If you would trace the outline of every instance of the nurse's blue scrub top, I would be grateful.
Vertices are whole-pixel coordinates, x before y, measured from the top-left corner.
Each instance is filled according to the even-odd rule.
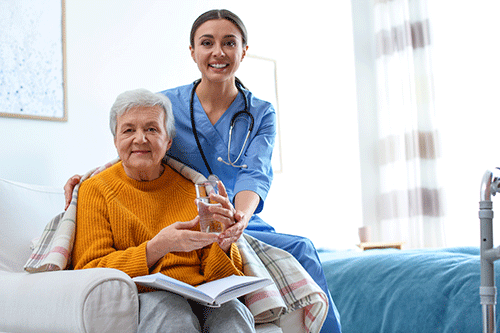
[[[244,110],[244,98],[240,92],[237,97],[215,125],[212,125],[196,94],[194,95],[193,106],[195,123],[200,143],[212,172],[223,181],[230,199],[234,201],[234,196],[240,191],[249,190],[258,194],[261,199],[255,213],[262,211],[265,199],[270,188],[273,177],[271,160],[276,134],[276,112],[270,103],[256,98],[249,90],[242,89],[248,100],[249,112],[254,116],[254,126],[241,157],[235,164],[239,165],[246,164],[249,168],[238,168],[227,165],[217,160],[220,157],[227,162],[230,123],[233,116],[238,112]],[[209,173],[205,165],[198,148],[192,131],[190,115],[190,101],[193,84],[189,84],[161,92],[171,100],[175,121],[176,134],[168,155],[180,161],[208,177]],[[249,128],[249,115],[244,115],[237,118],[233,130],[231,142],[231,161],[235,161],[239,154]]]

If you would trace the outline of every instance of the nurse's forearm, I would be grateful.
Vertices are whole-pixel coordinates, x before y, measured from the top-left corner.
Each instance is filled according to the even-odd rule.
[[[257,207],[260,201],[259,195],[252,191],[247,190],[245,191],[241,191],[236,194],[234,201],[234,205],[236,210],[244,213],[247,218],[247,222],[251,218]]]

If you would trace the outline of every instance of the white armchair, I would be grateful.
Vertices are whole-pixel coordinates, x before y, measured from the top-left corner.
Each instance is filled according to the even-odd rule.
[[[23,267],[31,253],[30,244],[33,239],[40,236],[46,224],[56,215],[61,212],[64,205],[64,197],[62,189],[18,183],[0,179],[0,332],[48,332],[52,333],[63,332],[137,332],[139,302],[136,285],[132,281],[129,276],[119,270],[104,268],[89,269],[76,271],[70,270],[29,274],[23,271]],[[285,332],[303,332],[303,310],[298,310],[284,316],[279,323],[256,325],[258,333]]]

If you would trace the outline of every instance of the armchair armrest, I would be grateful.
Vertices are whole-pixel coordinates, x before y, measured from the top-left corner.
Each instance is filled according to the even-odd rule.
[[[47,272],[31,274],[23,272],[12,272],[0,271],[0,331],[12,332],[136,332],[138,323],[138,311],[139,303],[136,285],[126,274],[118,270],[107,268]]]

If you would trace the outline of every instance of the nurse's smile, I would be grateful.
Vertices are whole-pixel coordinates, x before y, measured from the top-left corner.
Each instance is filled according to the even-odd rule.
[[[229,66],[229,64],[209,64],[209,68],[210,67],[217,69],[221,69],[225,68]]]

